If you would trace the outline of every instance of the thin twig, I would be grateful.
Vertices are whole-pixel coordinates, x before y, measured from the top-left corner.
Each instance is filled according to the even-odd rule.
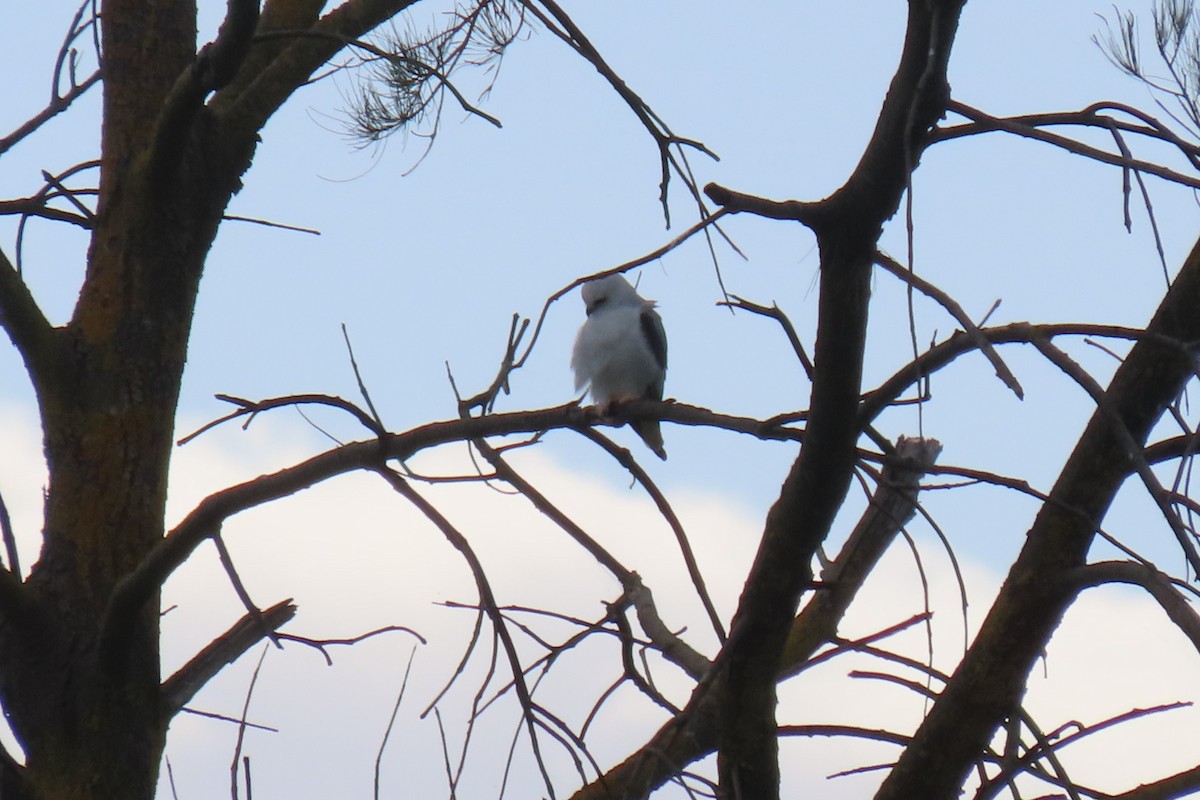
[[[514,360],[513,369],[520,368],[529,356],[538,339],[550,307],[559,299],[584,283],[614,274],[621,274],[661,258],[684,243],[697,233],[714,224],[730,212],[726,209],[718,209],[713,215],[699,221],[664,245],[639,257],[615,267],[580,278],[555,292],[545,301],[535,324],[531,338],[519,357]]]
[[[283,30],[262,32],[255,35],[255,41],[261,42],[278,39],[313,38],[332,41],[367,52],[377,57],[410,69],[418,69],[434,79],[451,94],[465,112],[478,117],[498,128],[503,128],[502,123],[496,118],[470,103],[443,72],[425,63],[407,57],[402,54],[388,52],[367,42],[326,30]]]
[[[230,554],[219,532],[215,532],[211,537],[217,549],[220,562],[225,570],[237,595],[249,614],[259,625],[263,633],[267,636],[277,648],[282,649],[282,645],[273,627],[263,613],[251,599],[234,565]]]
[[[742,309],[755,314],[776,320],[783,330],[808,379],[812,381],[813,371],[813,365],[789,317],[774,303],[769,307],[754,303],[736,295],[731,295],[729,300],[718,302],[717,306],[726,306],[732,309]]]
[[[617,627],[621,644],[621,662],[624,669],[624,675],[645,695],[658,705],[673,715],[678,715],[680,710],[672,704],[654,688],[648,680],[638,671],[633,658],[633,638],[628,619],[622,614],[614,614],[613,618]]]
[[[476,616],[472,634],[456,667],[443,687],[419,715],[420,719],[425,719],[431,711],[435,710],[438,704],[448,693],[458,678],[462,675],[479,640],[486,613],[481,606],[475,606]]]
[[[264,646],[249,683],[244,702],[230,771],[231,775],[231,800],[238,800],[238,778],[239,760],[243,748],[245,733],[248,727],[246,720],[253,692],[269,647]]]
[[[953,298],[929,282],[921,278],[881,251],[875,253],[875,263],[911,287],[915,288],[941,305],[962,327],[967,335],[994,367],[997,377],[1021,400],[1024,396],[1023,388],[996,351],[992,344]],[[919,364],[920,360],[917,356],[913,363]]]
[[[185,713],[205,718],[244,726],[250,729],[271,733],[279,733],[280,729],[270,726],[249,722],[243,719],[217,713],[204,711],[185,706],[179,709],[180,713]]]
[[[655,141],[659,151],[661,175],[660,200],[667,226],[671,226],[668,199],[668,190],[672,167],[680,176],[689,192],[700,205],[702,217],[705,211],[699,188],[688,167],[680,165],[672,149],[674,147],[682,153],[683,148],[691,147],[719,161],[716,155],[699,141],[678,137],[650,107],[608,64],[584,33],[554,0],[540,0],[535,4],[529,0],[521,0],[523,6],[544,24],[547,29],[592,64],[625,102]],[[546,8],[544,13],[539,5]]]
[[[1168,181],[1195,188],[1200,188],[1200,178],[1193,177],[1152,162],[1124,157],[1042,129],[1045,125],[1079,125],[1108,128],[1113,125],[1121,129],[1144,134],[1174,144],[1187,154],[1195,156],[1196,148],[1175,137],[1165,135],[1155,128],[1134,126],[1111,119],[1103,119],[1087,110],[1049,115],[1031,115],[1009,118],[995,117],[956,101],[948,103],[948,109],[970,119],[971,123],[935,130],[930,143],[984,132],[1001,131],[1045,142],[1092,160],[1157,176]]]
[[[282,641],[288,641],[314,648],[320,652],[329,667],[334,661],[326,649],[331,646],[353,646],[367,640],[384,634],[397,632],[409,634],[418,640],[422,644],[427,644],[427,639],[410,627],[395,625],[387,625],[352,637],[316,639],[290,634],[278,633],[278,638]]]
[[[1110,583],[1122,583],[1140,586],[1157,602],[1170,620],[1189,641],[1196,650],[1200,653],[1200,617],[1193,606],[1181,592],[1179,582],[1152,566],[1127,561],[1104,561],[1085,565],[1076,569],[1071,575],[1071,579],[1079,589],[1101,586]],[[1193,588],[1183,584],[1188,591]]]
[[[417,492],[396,472],[381,464],[373,468],[393,489],[411,503],[440,530],[450,543],[463,555],[475,579],[480,598],[493,624],[493,629],[501,642],[509,663],[531,746],[546,789],[551,799],[555,796],[553,785],[547,770],[536,731],[536,723],[533,711],[534,705],[522,676],[520,660],[498,607],[488,579],[482,565],[465,536],[430,502]]]
[[[686,532],[666,497],[627,449],[619,447],[607,437],[590,428],[583,428],[578,432],[601,447],[631,473],[637,483],[645,489],[655,504],[660,514],[668,524],[674,535],[695,591],[703,606],[719,642],[724,643],[727,637],[724,627],[712,601]]]
[[[238,215],[226,214],[221,219],[228,221],[239,221],[269,227],[320,236],[322,231],[316,229],[271,221],[263,219]]]
[[[871,421],[923,375],[942,368],[964,354],[980,348],[978,342],[964,331],[957,331],[944,341],[933,346],[918,359],[903,367],[875,389],[864,394],[860,407],[860,417],[865,421]],[[1139,340],[1147,338],[1178,348],[1182,352],[1189,352],[1189,344],[1147,334],[1145,329],[1085,323],[1061,323],[1036,325],[1024,321],[992,328],[978,329],[991,345],[1011,343],[1032,343],[1035,337],[1086,336]]]
[[[373,402],[356,361],[346,325],[342,323],[341,328],[351,366],[359,389],[375,423],[374,430],[379,433],[387,430]]]
[[[20,125],[13,131],[0,139],[0,154],[4,153],[36,131],[43,125],[68,108],[77,99],[98,83],[101,78],[101,71],[98,69],[82,82],[74,86],[64,95],[54,98],[39,112]]]
[[[416,651],[415,645],[410,653],[397,697],[392,710],[374,762],[374,769],[373,794],[374,800],[380,800],[380,780],[382,759],[396,719],[398,714],[399,708],[406,691],[411,670]]]
[[[1052,344],[1046,336],[1035,336],[1031,343],[1056,366],[1082,387],[1091,397],[1096,405],[1109,420],[1115,436],[1122,442],[1132,468],[1140,478],[1174,533],[1184,555],[1194,572],[1200,576],[1200,556],[1178,514],[1172,507],[1166,492],[1146,460],[1143,450],[1144,444],[1135,440],[1119,414],[1111,405],[1104,390],[1094,379],[1063,351]]]
[[[257,414],[277,408],[306,405],[322,405],[337,408],[350,414],[365,427],[377,436],[386,432],[373,417],[351,402],[332,395],[307,394],[293,395],[257,401],[253,401],[225,394],[216,394],[215,398],[238,407],[236,411],[205,424],[195,431],[177,440],[176,445],[183,446],[208,431],[226,422],[244,417],[243,430],[247,429]]]
[[[94,222],[95,218],[94,212],[76,198],[76,192],[63,185],[59,179],[47,171],[43,170],[41,175],[48,185],[57,189],[60,194],[59,196],[63,197],[80,212],[80,215],[90,223]]]

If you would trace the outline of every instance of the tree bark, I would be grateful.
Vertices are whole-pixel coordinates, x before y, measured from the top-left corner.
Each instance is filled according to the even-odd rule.
[[[38,397],[48,472],[42,554],[23,585],[12,575],[0,582],[0,701],[26,754],[26,764],[0,763],[0,789],[9,798],[152,798],[170,715],[160,686],[158,585],[140,594],[135,603],[112,604],[119,588],[163,541],[168,466],[173,446],[175,413],[200,276],[226,207],[251,161],[261,125],[315,70],[343,46],[340,40],[297,40],[257,52],[245,72],[259,18],[258,0],[232,0],[216,41],[197,52],[195,0],[104,0],[99,21],[103,46],[103,98],[99,190],[84,283],[69,323],[51,328],[7,260],[0,261],[5,327],[21,352]],[[339,35],[359,36],[409,3],[392,0],[350,0],[317,22],[320,3],[274,0],[268,25],[321,26]],[[254,114],[218,113],[221,97],[250,104]],[[266,85],[254,80],[263,72],[274,76]]]

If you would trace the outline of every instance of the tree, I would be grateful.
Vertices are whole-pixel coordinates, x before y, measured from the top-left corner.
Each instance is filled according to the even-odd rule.
[[[51,326],[13,259],[0,255],[0,321],[23,360],[38,401],[49,474],[40,560],[23,572],[10,526],[2,523],[7,558],[0,579],[0,699],[25,755],[0,761],[0,791],[15,798],[151,797],[169,722],[216,672],[265,638],[280,640],[297,609],[286,601],[261,610],[251,602],[221,538],[228,517],[349,471],[372,472],[429,518],[468,562],[477,585],[479,619],[497,639],[500,665],[549,796],[561,791],[543,763],[545,749],[560,747],[581,762],[578,797],[642,797],[672,780],[697,781],[686,766],[716,752],[718,796],[768,799],[780,793],[779,736],[802,731],[776,719],[777,683],[819,660],[862,649],[899,663],[875,638],[851,642],[838,638],[838,623],[880,555],[917,509],[917,488],[926,473],[958,475],[1037,493],[1015,478],[937,467],[938,443],[924,438],[891,441],[873,427],[882,412],[961,355],[978,350],[1017,397],[1024,391],[999,350],[1012,342],[1031,346],[1093,396],[1096,409],[1053,489],[1038,496],[1041,510],[980,632],[951,676],[925,666],[930,713],[914,733],[879,732],[904,746],[879,797],[953,797],[976,766],[988,797],[1023,775],[1080,795],[1086,792],[1056,761],[1056,746],[1020,708],[1029,673],[1066,610],[1086,588],[1119,581],[1143,587],[1197,648],[1200,638],[1187,586],[1126,546],[1123,559],[1089,561],[1089,549],[1118,490],[1135,475],[1156,501],[1190,569],[1200,573],[1186,494],[1166,487],[1155,466],[1188,463],[1196,441],[1178,399],[1194,371],[1193,343],[1200,339],[1200,250],[1183,261],[1145,330],[1081,323],[981,327],[942,292],[881,251],[879,237],[910,192],[914,171],[931,146],[995,130],[1035,138],[1119,167],[1144,191],[1143,174],[1193,187],[1200,152],[1190,137],[1133,108],[1102,104],[1075,113],[999,119],[953,100],[946,77],[963,2],[911,2],[900,61],[862,158],[841,188],[820,201],[775,201],[712,183],[700,192],[688,161],[705,147],[676,133],[618,76],[567,13],[554,2],[470,4],[444,30],[361,40],[414,3],[349,0],[331,10],[307,0],[231,1],[217,39],[197,49],[195,4],[162,0],[153,6],[106,0],[95,17],[86,3],[70,28],[55,83],[68,83],[47,108],[0,143],[3,154],[99,83],[104,95],[99,161],[53,177],[38,194],[0,205],[4,212],[74,224],[89,232],[88,268],[69,322]],[[598,69],[659,148],[663,197],[677,183],[694,198],[700,220],[661,249],[613,270],[633,270],[701,233],[715,235],[737,214],[801,223],[815,233],[820,255],[819,320],[811,357],[783,312],[730,296],[730,307],[777,320],[812,380],[804,411],[762,419],[732,416],[678,402],[624,403],[610,420],[574,404],[532,411],[496,412],[496,402],[536,345],[540,326],[516,319],[494,382],[459,403],[459,418],[394,433],[384,427],[364,387],[365,408],[326,394],[243,401],[222,422],[298,405],[330,406],[350,414],[369,434],[292,466],[213,494],[168,530],[164,507],[184,362],[205,258],[271,116],[338,54],[348,50],[379,73],[357,104],[359,131],[369,139],[424,123],[436,132],[440,105],[449,101],[484,117],[450,81],[457,65],[499,57],[527,24],[552,33]],[[516,640],[524,610],[503,607],[468,536],[416,488],[422,479],[406,465],[416,453],[451,442],[469,442],[486,465],[476,477],[516,489],[613,576],[620,589],[600,620],[571,620],[577,635],[530,660]],[[732,620],[717,613],[668,500],[633,457],[595,427],[643,418],[803,443],[764,525],[761,545]],[[647,585],[514,467],[511,452],[555,429],[573,430],[605,450],[649,492],[676,533],[720,649],[706,654],[662,617]],[[619,765],[589,764],[586,739],[541,704],[527,672],[551,669],[558,654],[590,637],[610,637],[622,677],[665,710],[663,727]],[[160,591],[164,581],[206,540],[216,544],[247,614],[171,676],[160,676]],[[872,274],[878,266],[944,306],[961,327],[866,392],[863,377]],[[1105,389],[1054,341],[1080,335],[1133,342]],[[840,554],[815,577],[813,567],[858,473],[875,484],[871,502]],[[1170,90],[1189,103],[1194,83],[1173,55],[1189,46],[1190,5],[1167,3],[1160,8],[1160,53],[1179,74]],[[651,681],[637,654],[671,664],[692,681],[686,703],[677,707]],[[1130,19],[1121,17],[1111,53],[1126,71],[1143,78]],[[1176,794],[1200,785],[1200,768],[1164,779],[1128,797]],[[1184,156],[1179,170],[1134,155],[1132,140],[1166,144]],[[98,32],[96,73],[79,80],[73,46]],[[1090,126],[1110,134],[1110,151],[1047,129]],[[65,188],[67,178],[95,169],[96,193]],[[1167,408],[1180,430],[1146,445]]]

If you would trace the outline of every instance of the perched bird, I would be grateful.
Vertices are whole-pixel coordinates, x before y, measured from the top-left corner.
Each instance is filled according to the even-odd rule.
[[[592,398],[607,413],[615,402],[638,399],[662,400],[667,363],[667,342],[664,328],[653,301],[643,299],[622,275],[614,274],[582,284],[581,292],[588,317],[577,335],[571,360],[577,391],[590,384]],[[653,452],[662,459],[666,460],[659,420],[631,421],[631,426]]]

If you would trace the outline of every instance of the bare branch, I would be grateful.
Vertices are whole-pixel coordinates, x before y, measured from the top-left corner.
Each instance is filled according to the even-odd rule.
[[[732,309],[742,309],[777,321],[784,332],[807,377],[811,382],[813,371],[813,365],[789,317],[775,304],[769,307],[754,303],[736,295],[731,295],[730,300],[719,302],[717,306],[726,306]]]
[[[803,737],[848,737],[865,739],[900,745],[905,745],[909,742],[911,737],[900,733],[877,729],[869,729],[855,726],[841,725],[820,725],[812,724],[804,725],[794,724],[792,725],[780,725],[777,730],[780,736]]]
[[[621,644],[621,661],[624,668],[624,674],[639,690],[656,704],[672,715],[677,715],[680,711],[657,691],[639,672],[634,662],[633,649],[633,637],[628,621],[623,614],[615,614],[614,618],[616,623]]]
[[[513,369],[520,368],[531,353],[538,340],[545,319],[551,305],[568,293],[587,282],[613,274],[622,274],[659,259],[680,246],[696,234],[703,231],[717,222],[729,212],[720,208],[717,212],[699,221],[664,245],[644,255],[616,267],[586,276],[578,279],[552,294],[545,302],[539,315],[530,340],[522,353],[512,365]]]
[[[726,213],[737,213],[746,212],[769,219],[800,222],[810,227],[816,225],[824,216],[821,203],[816,203],[792,200],[784,201],[777,201],[733,190],[715,183],[709,183],[704,188],[704,193]]]
[[[476,395],[465,399],[459,397],[460,415],[479,409],[485,413],[492,413],[501,391],[509,393],[509,381],[512,371],[519,366],[516,362],[516,352],[529,326],[529,320],[513,314],[505,352],[496,376],[491,385]]]
[[[966,332],[957,332],[929,350],[916,361],[905,366],[877,388],[867,393],[862,400],[860,413],[864,421],[871,421],[907,389],[922,378],[942,368],[960,356],[977,348],[975,341]],[[1117,338],[1131,340],[1151,339],[1174,346],[1182,353],[1187,353],[1188,343],[1167,341],[1159,334],[1129,327],[1075,323],[1036,325],[1025,322],[1020,322],[998,327],[979,330],[991,344],[1019,343],[1030,344],[1035,336],[1053,338],[1067,335]]]
[[[1157,602],[1174,625],[1186,636],[1200,653],[1200,616],[1175,585],[1175,581],[1167,575],[1149,565],[1125,561],[1107,561],[1087,565],[1077,568],[1071,577],[1079,589],[1102,586],[1111,583],[1123,583],[1141,586]]]
[[[1108,118],[1102,119],[1086,112],[1054,115],[1050,119],[1034,117],[998,118],[957,102],[950,102],[949,109],[972,120],[972,124],[941,129],[935,135],[935,141],[990,131],[1001,131],[1047,143],[1092,160],[1157,176],[1171,182],[1200,189],[1200,178],[1185,174],[1153,162],[1125,157],[1042,129],[1041,125],[1054,124],[1072,124],[1137,131],[1169,141],[1166,136],[1156,135],[1153,128],[1133,128]],[[1196,148],[1188,144],[1189,158],[1196,158]],[[1176,137],[1175,143],[1183,143]]]
[[[71,223],[87,230],[93,230],[95,222],[95,213],[80,200],[79,196],[99,194],[95,188],[73,190],[66,188],[62,182],[80,172],[99,167],[100,161],[90,160],[77,164],[55,176],[43,171],[46,184],[32,197],[0,202],[0,214],[21,214],[17,230],[15,259],[18,276],[22,273],[23,241],[27,224],[32,218],[40,218]],[[51,207],[47,204],[63,196],[79,210],[79,214]]]
[[[876,252],[876,263],[888,272],[937,302],[960,324],[968,336],[994,367],[997,377],[1020,399],[1024,399],[1024,391],[1020,384],[991,344],[958,303],[947,294],[909,269],[905,268],[889,256],[881,251]]]
[[[650,107],[610,66],[584,33],[555,0],[522,0],[523,5],[553,33],[593,65],[628,106],[655,141],[659,151],[661,169],[660,200],[667,226],[670,226],[668,191],[672,168],[681,177],[690,193],[699,205],[700,216],[706,220],[709,216],[699,189],[684,159],[683,148],[694,148],[717,161],[717,156],[700,142],[678,137]],[[680,151],[680,161],[676,159],[673,148]],[[544,13],[539,6],[546,8]]]
[[[832,637],[829,641],[833,646],[816,654],[807,660],[804,667],[805,670],[849,652],[867,653],[884,657],[936,678],[937,672],[929,665],[876,648],[875,643],[903,632],[917,625],[927,625],[932,617],[932,612],[925,611],[884,629],[855,640],[847,640],[838,636]]]
[[[640,576],[634,573],[626,590],[626,596],[635,609],[639,623],[648,638],[667,660],[677,665],[696,681],[702,680],[708,673],[711,668],[711,662],[666,627],[659,615],[650,590],[641,580]]]
[[[921,615],[871,637],[850,642],[840,642],[837,650],[821,654],[809,663],[814,664],[844,649],[864,653],[914,670],[925,675],[931,680],[943,685],[950,680],[950,676],[922,662],[878,648],[871,643],[884,636],[905,628],[916,622],[927,619],[929,615]],[[1043,774],[1037,775],[1042,779],[1067,788],[1072,784],[1054,749],[1045,745],[1053,738],[1044,734],[1034,720],[1024,708],[1019,708],[1012,718],[1012,723],[1019,733],[1019,725],[1023,725],[1037,738],[1034,747],[1040,747],[1039,755],[1043,755],[1054,772],[1054,776]],[[986,775],[979,764],[981,780],[986,779]],[[996,761],[1004,765],[1004,756]],[[1026,750],[1032,749],[1027,745]]]
[[[1141,785],[1136,788],[1122,794],[1110,796],[1109,800],[1173,800],[1177,798],[1184,797],[1200,788],[1200,765],[1158,781]]]
[[[1152,464],[1176,458],[1186,458],[1200,451],[1200,432],[1184,435],[1161,441],[1148,446],[1145,450],[1145,459]]]
[[[542,757],[532,699],[524,680],[520,660],[496,601],[484,569],[466,538],[432,504],[416,491],[399,475],[386,467],[375,466],[374,470],[398,493],[410,502],[439,529],[451,544],[461,553],[468,564],[476,583],[482,605],[491,620],[508,659],[529,740],[549,795],[554,796],[553,786]]]
[[[1070,571],[1084,564],[1097,528],[1129,470],[1129,440],[1142,443],[1195,370],[1195,358],[1179,343],[1200,340],[1200,318],[1191,312],[1200,302],[1200,246],[1197,242],[1142,336],[1116,371],[1105,393],[1108,409],[1096,409],[1050,494],[1054,501],[1043,505],[995,603],[964,659],[879,791],[878,800],[947,795],[956,791],[970,766],[1003,719],[1017,706],[1027,675],[1078,591],[1069,579]]]
[[[184,713],[209,719],[241,725],[245,725],[248,729],[260,730],[265,732],[278,733],[279,729],[266,725],[248,722],[242,719],[223,714],[205,711],[185,706],[179,709],[179,713]]]
[[[289,622],[296,614],[296,607],[289,598],[263,611],[258,615],[246,614],[233,626],[215,639],[162,684],[163,712],[168,719],[180,711],[204,685],[227,665],[232,663],[264,637],[264,623],[272,631]]]
[[[623,587],[629,582],[633,573],[625,567],[600,544],[516,471],[491,447],[483,439],[476,439],[472,443],[480,453],[494,468],[498,478],[511,485],[539,511],[555,523],[595,559],[597,563],[604,567],[616,577]]]
[[[399,710],[400,705],[406,692],[412,665],[417,648],[414,646],[407,663],[395,703],[375,758],[374,767],[373,799],[379,800],[380,794],[380,783],[382,759]]]
[[[231,776],[231,794],[232,800],[238,800],[238,783],[239,757],[241,756],[245,732],[249,726],[246,721],[252,696],[264,661],[269,648],[264,647],[252,675],[248,685],[244,702],[230,770]],[[247,800],[251,800],[250,793],[250,779],[249,756],[243,760],[247,790]]]
[[[72,103],[100,81],[101,77],[101,70],[97,69],[81,82],[76,82],[73,61],[69,76],[70,88],[64,93],[60,93],[60,86],[63,74],[63,68],[68,59],[68,52],[73,53],[72,45],[77,38],[89,29],[95,29],[95,20],[91,19],[81,24],[84,13],[89,5],[88,0],[84,0],[75,15],[59,51],[54,71],[53,87],[50,100],[46,107],[23,123],[11,133],[0,139],[0,156],[15,145],[35,132],[43,125],[68,108]]]
[[[421,713],[420,716],[423,720],[431,711],[436,711],[438,705],[447,694],[464,671],[479,641],[486,615],[482,607],[477,605],[472,608],[476,612],[474,626],[469,640],[457,665],[443,687]],[[482,691],[482,687],[474,700],[478,704]],[[456,607],[461,604],[447,603],[451,607]],[[491,670],[489,670],[488,680],[490,681]]]
[[[1144,176],[1140,171],[1124,168],[1123,173],[1124,221],[1127,232],[1132,230],[1132,218],[1129,210],[1130,186],[1129,179],[1131,172],[1136,179],[1149,222],[1165,280],[1165,285],[1169,286],[1170,278],[1164,247],[1150,195]],[[1133,156],[1124,136],[1115,126],[1110,127],[1110,132],[1123,157],[1131,161]]]
[[[475,440],[474,445],[494,469],[498,477],[511,485],[585,549],[618,579],[637,612],[644,631],[665,656],[698,680],[708,669],[709,661],[669,631],[659,617],[650,592],[642,583],[640,576],[624,567],[606,550],[519,474],[492,448],[483,440]],[[626,451],[622,453],[610,441],[588,428],[582,428],[580,432],[603,447],[629,468],[651,495],[677,537],[694,584],[720,640],[724,642],[724,631],[707,592],[682,527],[662,494]],[[469,407],[461,404],[460,409],[465,414]]]
[[[238,573],[227,548],[220,533],[216,531],[211,538],[218,552],[220,562],[225,570],[236,593],[249,615],[259,623],[261,632],[270,639],[277,648],[283,648],[275,634],[274,629],[262,612],[251,599]]]
[[[1035,336],[1032,342],[1046,357],[1080,385],[1091,397],[1100,411],[1107,416],[1121,442],[1131,468],[1140,478],[1174,533],[1182,551],[1195,574],[1200,574],[1200,556],[1165,490],[1145,459],[1142,445],[1125,426],[1123,421],[1109,400],[1105,391],[1086,371],[1043,336]]]
[[[231,420],[246,417],[243,428],[247,428],[258,413],[277,408],[303,405],[307,404],[333,407],[347,412],[373,433],[379,435],[384,432],[370,415],[351,402],[336,396],[308,394],[287,396],[259,401],[253,401],[225,394],[216,394],[216,399],[238,406],[238,410],[206,424],[194,432],[183,437],[176,442],[181,446],[188,443],[209,430]]]
[[[328,666],[332,666],[333,660],[326,648],[333,646],[352,646],[372,638],[385,634],[397,632],[406,633],[414,637],[422,644],[426,644],[427,640],[413,629],[405,626],[389,625],[366,632],[352,637],[315,639],[291,634],[279,633],[275,634],[279,640],[297,643],[316,649],[320,652]]]
[[[52,187],[58,192],[58,196],[65,198],[78,211],[80,216],[85,220],[89,228],[93,226],[95,221],[95,213],[78,199],[78,194],[94,194],[96,190],[89,190],[82,192],[77,192],[66,187],[62,182],[61,178],[53,175],[44,169],[41,174],[48,187]]]
[[[276,222],[263,219],[238,215],[224,214],[222,219],[228,221],[233,221],[244,222],[268,227],[309,234],[319,236],[321,232],[316,229]]]
[[[864,582],[899,530],[915,513],[920,480],[933,465],[942,448],[936,440],[900,438],[896,446],[895,454],[888,458],[869,506],[847,539],[838,557],[821,573],[821,588],[793,621],[781,660],[780,679],[791,677],[800,672],[818,648],[836,636],[838,624]]]
[[[50,200],[55,199],[58,195],[46,195],[0,201],[0,215],[20,215],[24,217],[36,217],[59,222],[67,222],[85,230],[90,230],[93,225],[92,220],[87,216],[51,207],[46,204]]]
[[[1081,739],[1120,724],[1149,715],[1177,709],[1186,706],[1191,703],[1172,703],[1144,709],[1135,709],[1089,725],[1073,721],[1046,735],[1039,735],[1037,744],[1030,747],[1021,756],[1002,762],[1002,770],[979,788],[975,800],[987,800],[997,795],[1010,780],[1021,772],[1033,772],[1036,762],[1044,757],[1051,758],[1067,746]],[[1072,800],[1080,800],[1080,795],[1075,786],[1068,781],[1053,781],[1067,790]],[[1069,728],[1076,728],[1075,732],[1065,736],[1061,735]],[[1049,776],[1039,776],[1047,780]]]
[[[590,429],[584,429],[579,432],[604,449],[633,475],[635,481],[645,489],[674,534],[696,593],[704,608],[719,642],[723,644],[726,639],[726,632],[709,594],[686,533],[664,494],[637,462],[627,449],[619,447],[609,439]]]

